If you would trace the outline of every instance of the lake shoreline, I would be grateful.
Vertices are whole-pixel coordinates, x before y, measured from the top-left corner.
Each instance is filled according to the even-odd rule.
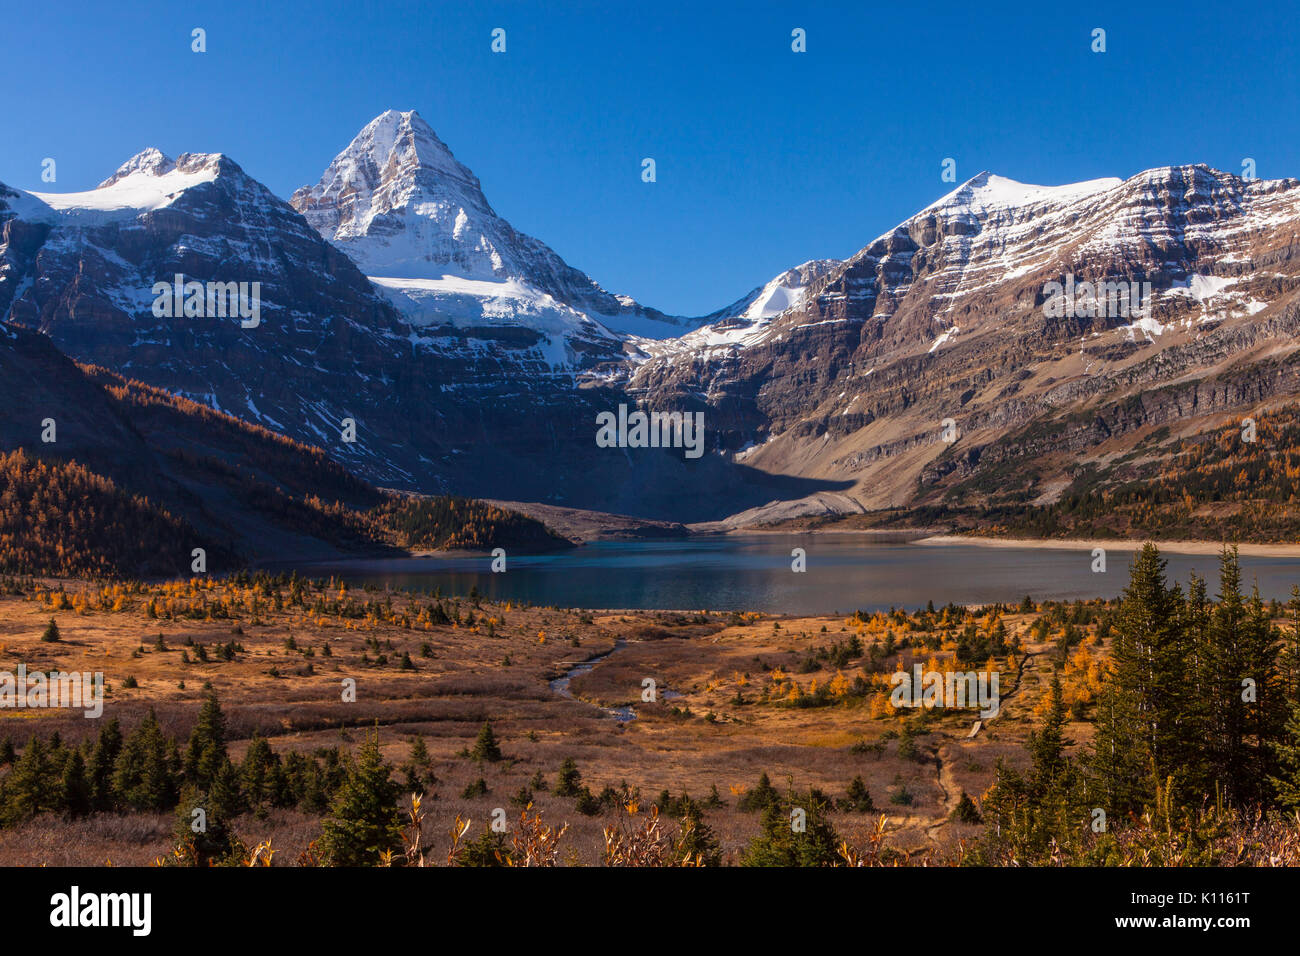
[[[972,545],[981,547],[1044,550],[1091,550],[1097,548],[1121,551],[1137,551],[1148,541],[1137,539],[1057,539],[999,538],[956,535],[934,535],[912,540],[912,544],[941,547],[957,545]],[[1181,554],[1218,556],[1225,546],[1225,542],[1186,540],[1152,541],[1161,551]],[[1242,556],[1263,557],[1300,558],[1300,544],[1268,543],[1240,543],[1237,548]]]
[[[829,528],[788,529],[766,528],[737,528],[722,532],[722,536],[764,536],[847,535],[887,544],[901,543],[940,547],[966,545],[981,547],[1038,550],[1091,550],[1095,548],[1122,551],[1137,551],[1150,540],[1163,552],[1193,555],[1219,555],[1226,542],[1203,540],[1178,540],[1095,538],[1041,538],[999,537],[942,533],[926,529]],[[1258,542],[1241,542],[1236,544],[1241,556],[1292,558],[1300,558],[1300,543]],[[691,536],[699,538],[715,536],[719,533],[696,533]]]

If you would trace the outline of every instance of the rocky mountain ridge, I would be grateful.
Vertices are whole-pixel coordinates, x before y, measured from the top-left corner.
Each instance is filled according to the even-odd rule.
[[[1153,169],[1131,177],[1055,187],[1029,186],[983,172],[842,260],[816,260],[794,267],[703,320],[671,318],[612,294],[494,213],[475,178],[416,114],[388,112],[369,124],[317,182],[283,203],[224,155],[142,152],[91,192],[66,194],[26,193],[0,186],[0,318],[45,333],[65,352],[322,447],[366,480],[414,490],[447,491],[678,521],[718,520],[744,511],[747,520],[925,506],[945,499],[1051,501],[1093,463],[1111,460],[1157,426],[1182,433],[1292,397],[1300,219],[1300,182],[1246,180],[1199,165]],[[691,465],[670,450],[597,449],[594,416],[622,404],[653,410],[704,413],[712,453]],[[263,320],[255,330],[225,319],[155,316],[152,288],[178,275],[200,283],[259,282]]]
[[[629,388],[652,406],[704,391],[736,458],[763,470],[855,482],[829,506],[823,494],[807,500],[808,513],[912,506],[947,491],[949,477],[969,476],[996,461],[1016,460],[1036,477],[1022,492],[1032,499],[1059,493],[1106,439],[1114,449],[1124,444],[1112,424],[1088,441],[1065,442],[1055,460],[1025,434],[1060,434],[1068,417],[1114,419],[1114,409],[1145,405],[1166,386],[1192,389],[1179,427],[1197,428],[1207,414],[1246,414],[1269,396],[1289,394],[1286,381],[1295,353],[1291,331],[1300,279],[1296,242],[1300,225],[1300,184],[1296,180],[1248,181],[1200,165],[1150,170],[1124,181],[1106,180],[1055,188],[1024,186],[984,172],[871,243],[810,285],[797,306],[768,321],[761,334],[723,343],[708,340],[727,326],[708,326],[691,335],[707,344],[691,351],[666,349],[638,367]],[[1060,287],[1103,282],[1151,290],[1142,314],[1120,314],[1109,300],[1062,308]],[[1120,433],[1157,425],[1155,417],[1126,415]],[[945,420],[951,420],[959,440],[945,443]]]

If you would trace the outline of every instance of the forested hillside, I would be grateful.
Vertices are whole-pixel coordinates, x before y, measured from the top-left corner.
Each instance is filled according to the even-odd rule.
[[[551,548],[568,544],[537,521],[470,499],[396,497],[355,477],[323,451],[197,403],[96,367],[78,365],[59,353],[44,335],[0,325],[0,402],[13,411],[0,420],[0,453],[6,453],[0,473],[0,567],[16,573],[137,577],[186,576],[192,572],[192,550],[203,547],[208,571],[223,573],[267,561],[397,552],[400,547],[488,549],[498,546]]]
[[[1255,542],[1293,542],[1300,534],[1300,406],[1290,404],[1261,413],[1248,422],[1239,419],[1183,437],[1173,436],[1168,426],[1153,429],[1131,450],[1108,461],[1103,467],[1089,465],[1076,469],[1071,483],[1052,501],[1032,500],[1033,469],[1018,462],[1001,469],[992,468],[953,487],[938,505],[883,513],[875,522],[883,526],[937,526],[990,535],[1054,538],[1072,537]]]

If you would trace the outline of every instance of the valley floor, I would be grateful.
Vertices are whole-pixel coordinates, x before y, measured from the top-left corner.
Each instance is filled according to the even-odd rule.
[[[406,764],[416,735],[426,744],[433,784],[425,801],[425,843],[441,853],[456,817],[468,818],[475,836],[498,806],[518,817],[512,798],[527,789],[546,823],[568,823],[563,856],[570,863],[598,863],[605,829],[625,811],[609,804],[589,815],[554,790],[562,762],[571,757],[592,794],[628,785],[643,811],[664,791],[706,802],[706,819],[731,863],[760,829],[760,815],[736,807],[765,772],[777,790],[816,788],[841,801],[859,776],[877,809],[830,814],[838,835],[857,846],[883,825],[889,845],[907,854],[945,854],[979,827],[948,821],[963,791],[976,800],[992,782],[997,760],[1020,763],[1032,709],[1044,694],[1046,646],[1027,634],[1035,614],[1002,615],[1005,631],[1027,641],[1002,671],[1002,712],[972,735],[974,711],[899,713],[883,705],[885,675],[905,658],[880,657],[864,688],[848,691],[846,677],[870,670],[818,652],[859,639],[878,644],[888,626],[879,618],[777,617],[755,614],[588,613],[463,600],[439,602],[461,623],[431,624],[428,595],[341,592],[332,582],[294,605],[283,589],[212,582],[104,589],[72,581],[37,584],[0,599],[0,671],[102,671],[109,688],[103,719],[119,719],[126,734],[152,707],[165,734],[184,743],[209,687],[217,693],[228,721],[231,758],[238,762],[256,732],[279,754],[354,746],[377,731],[384,758],[396,768]],[[48,815],[0,832],[0,865],[150,863],[170,852],[173,814],[94,814],[71,821]],[[236,819],[234,828],[250,846],[270,838],[281,862],[293,862],[321,834],[321,818],[292,809],[274,809]],[[103,723],[70,711],[25,709],[0,716],[0,734],[21,747],[30,735],[58,734],[65,745],[95,738]],[[462,756],[489,719],[506,759],[483,763]],[[550,682],[617,647],[616,652],[570,682],[571,698],[556,692]],[[44,643],[39,637],[52,617],[62,639]],[[356,680],[356,702],[343,700],[347,678]],[[1087,724],[1070,727],[1075,741],[1087,740]],[[643,701],[646,680],[654,680],[656,701]],[[225,661],[214,650],[233,643],[239,648]],[[636,718],[612,716],[604,708],[629,708]],[[480,778],[487,792],[468,796]]]

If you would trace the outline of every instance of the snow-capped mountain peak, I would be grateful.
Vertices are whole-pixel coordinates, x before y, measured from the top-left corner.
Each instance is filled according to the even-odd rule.
[[[132,175],[143,174],[157,176],[166,174],[175,168],[175,162],[170,159],[157,148],[151,147],[142,151],[120,166],[113,175],[99,184],[98,189],[107,188]]]
[[[417,113],[390,110],[373,119],[332,162],[316,185],[298,190],[290,201],[319,232],[348,254],[368,275],[439,280],[448,275],[472,279],[534,278],[538,259],[551,250],[516,233],[489,205],[474,174],[458,160]]]
[[[446,311],[450,321],[475,323],[475,295],[466,292],[464,281],[502,283],[500,294],[484,298],[484,305],[502,298],[514,300],[520,283],[614,331],[656,337],[678,334],[701,323],[663,314],[606,291],[585,274],[569,265],[542,241],[518,232],[494,211],[484,195],[477,177],[457,159],[417,112],[389,111],[373,119],[331,163],[317,184],[297,190],[289,201],[323,236],[357,263],[367,275],[387,281],[379,284],[408,315],[417,297],[420,321],[427,322],[439,311],[440,283],[448,282]],[[410,295],[401,295],[403,280],[410,280]]]
[[[235,171],[239,168],[222,154],[184,153],[174,161],[155,148],[150,148],[134,156],[95,189],[80,192],[58,193],[33,192],[28,194],[41,202],[45,209],[27,214],[34,219],[48,219],[56,215],[64,218],[72,216],[94,221],[134,216],[170,205],[189,188],[212,181],[225,172]]]
[[[670,356],[695,355],[713,358],[729,354],[767,340],[772,333],[773,319],[802,307],[806,289],[844,264],[840,259],[821,259],[807,261],[780,274],[715,315],[716,319],[686,335],[657,342],[639,340],[636,344],[641,354],[655,358]]]
[[[353,147],[364,147],[368,159],[383,170],[393,163],[436,172],[444,176],[463,180],[477,190],[480,183],[470,170],[455,159],[450,150],[437,136],[432,127],[415,111],[402,112],[389,110],[369,122],[354,141]]]
[[[497,248],[502,238],[496,216],[482,195],[479,182],[470,170],[458,161],[418,113],[389,110],[372,120],[331,163],[317,185],[296,191],[291,201],[320,233],[349,254],[368,274],[438,278],[449,271],[480,278],[503,274],[505,263]]]

